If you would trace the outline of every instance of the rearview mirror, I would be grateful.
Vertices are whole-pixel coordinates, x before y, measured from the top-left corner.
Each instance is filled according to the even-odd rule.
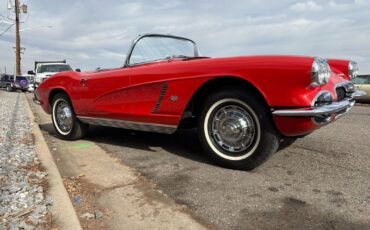
[[[34,71],[30,70],[26,73],[28,73],[28,75],[35,75]]]
[[[81,69],[77,69],[74,71],[78,72],[81,72]]]

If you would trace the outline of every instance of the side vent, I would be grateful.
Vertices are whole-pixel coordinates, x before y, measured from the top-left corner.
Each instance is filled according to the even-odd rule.
[[[156,103],[152,111],[152,113],[156,113],[158,111],[162,101],[168,89],[168,82],[165,82],[162,87],[161,92],[160,90],[160,94]]]

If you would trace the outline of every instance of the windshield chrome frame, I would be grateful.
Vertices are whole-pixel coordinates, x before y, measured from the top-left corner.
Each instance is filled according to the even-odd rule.
[[[134,64],[130,65],[129,61],[136,45],[140,40],[146,37],[161,37],[177,39],[181,40],[190,41],[194,46],[194,57],[199,57],[199,52],[197,46],[197,45],[193,40],[186,38],[172,35],[166,34],[168,35],[162,34],[156,34],[152,33],[150,34],[146,34],[140,35],[135,39],[133,41],[130,48],[128,53],[123,67],[130,67],[139,65],[146,64],[158,61],[160,60],[146,62]]]

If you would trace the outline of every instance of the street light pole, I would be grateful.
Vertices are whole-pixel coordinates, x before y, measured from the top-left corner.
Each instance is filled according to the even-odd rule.
[[[19,23],[19,10],[20,12],[19,4],[19,0],[15,0],[15,11],[16,19],[15,17],[16,25],[16,75],[21,75],[21,57],[20,40]]]

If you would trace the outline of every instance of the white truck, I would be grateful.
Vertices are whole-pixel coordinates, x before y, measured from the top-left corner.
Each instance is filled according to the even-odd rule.
[[[35,76],[34,79],[34,88],[36,89],[40,83],[49,77],[57,73],[65,71],[72,71],[72,69],[69,64],[66,63],[66,59],[62,61],[35,61],[35,67],[34,71],[28,71],[29,74],[33,74]]]

